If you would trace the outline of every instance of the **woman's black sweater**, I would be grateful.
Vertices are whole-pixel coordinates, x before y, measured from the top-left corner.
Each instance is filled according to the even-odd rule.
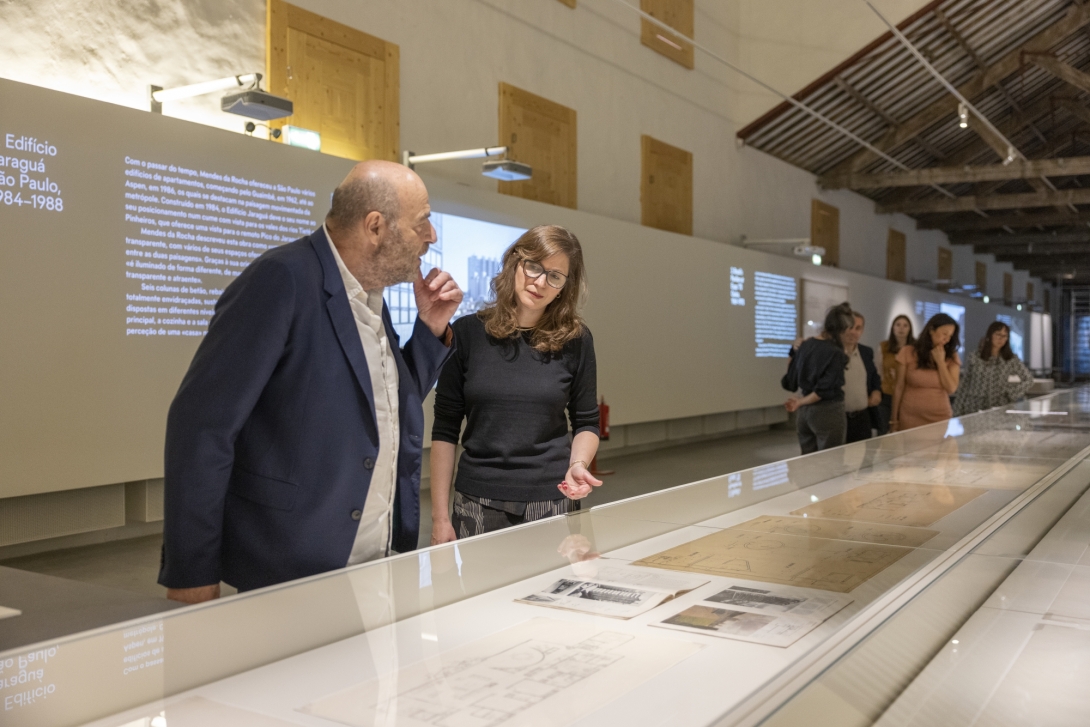
[[[589,330],[559,351],[548,355],[530,348],[530,333],[501,341],[486,335],[483,322],[475,315],[468,315],[453,322],[456,350],[440,373],[436,393],[432,439],[457,445],[463,418],[467,424],[460,440],[465,450],[460,460],[454,489],[478,497],[515,502],[553,500],[562,497],[557,487],[567,473],[570,455],[569,420],[572,434],[587,430],[599,434],[599,419],[596,395],[596,364],[592,338]]]

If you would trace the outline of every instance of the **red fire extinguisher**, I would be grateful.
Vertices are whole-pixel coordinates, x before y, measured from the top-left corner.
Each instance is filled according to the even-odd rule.
[[[609,413],[610,409],[609,405],[605,403],[604,396],[600,398],[599,408],[600,422],[600,440],[608,440],[610,435],[609,422]]]
[[[599,420],[600,439],[604,441],[609,439],[609,405],[605,403],[604,396],[600,398],[599,408],[600,422]],[[614,474],[614,470],[599,470],[597,463],[597,454],[592,460],[590,467],[590,473],[595,476],[604,476]]]

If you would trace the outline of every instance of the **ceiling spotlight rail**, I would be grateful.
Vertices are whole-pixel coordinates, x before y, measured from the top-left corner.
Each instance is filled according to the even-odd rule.
[[[613,0],[652,24],[683,40],[713,59],[807,114],[902,170],[909,171],[910,167],[881,150],[858,135],[802,102],[776,88],[750,73],[641,9],[632,5],[625,0]],[[931,184],[933,188],[949,198],[957,196],[937,184]]]
[[[959,102],[959,126],[965,129],[968,125],[968,118],[970,113],[1005,145],[1007,153],[1003,163],[1009,164],[1016,160],[1025,158],[1009,139],[983,114],[951,83],[941,74],[890,20],[869,0],[862,0],[889,29],[892,34],[942,86],[948,90]]]
[[[403,152],[403,164],[411,168],[416,164],[430,162],[456,160],[483,158],[507,154],[508,146],[497,146],[457,151],[420,155],[416,155],[408,151]]]

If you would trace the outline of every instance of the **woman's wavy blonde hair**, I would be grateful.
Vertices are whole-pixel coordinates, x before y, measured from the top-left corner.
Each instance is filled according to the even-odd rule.
[[[526,231],[503,255],[501,271],[490,281],[495,302],[478,312],[488,335],[501,340],[514,337],[520,334],[517,318],[516,269],[525,260],[540,262],[561,252],[569,258],[569,269],[567,280],[559,295],[547,307],[531,337],[531,347],[542,352],[557,352],[570,341],[583,336],[584,324],[579,312],[586,290],[586,278],[581,246],[576,236],[563,227],[552,225],[540,225]]]

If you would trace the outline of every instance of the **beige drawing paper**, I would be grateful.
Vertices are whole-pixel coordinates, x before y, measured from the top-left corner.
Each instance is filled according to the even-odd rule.
[[[334,693],[300,709],[305,713],[355,727],[374,727],[378,713],[388,716],[386,723],[406,727],[444,727],[448,725],[532,725],[536,727],[558,727],[572,723],[639,687],[642,683],[698,651],[702,646],[684,641],[613,631],[594,624],[536,618],[472,643],[405,667],[398,672]]]
[[[791,512],[792,515],[891,524],[916,527],[929,526],[988,491],[984,488],[935,485],[904,482],[872,482]]]
[[[847,593],[911,552],[912,548],[842,540],[822,539],[784,534],[774,534],[742,530],[738,526],[715,533],[637,561],[635,565],[647,566]]]
[[[902,526],[807,517],[777,516],[762,516],[736,526],[732,529],[840,540],[912,547],[919,547],[938,534],[938,531]]]

